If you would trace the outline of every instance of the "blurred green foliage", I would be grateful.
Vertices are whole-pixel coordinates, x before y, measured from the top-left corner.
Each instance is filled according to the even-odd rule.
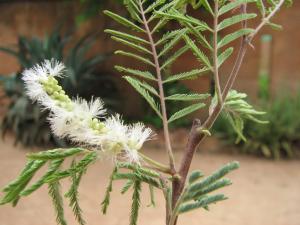
[[[4,88],[5,96],[9,98],[10,103],[1,125],[1,129],[3,138],[8,131],[12,131],[15,135],[15,143],[21,142],[24,146],[53,144],[63,146],[67,143],[58,139],[51,134],[49,126],[46,119],[48,112],[46,111],[41,112],[39,106],[31,102],[26,95],[21,77],[21,72],[25,69],[30,67],[47,59],[56,59],[65,63],[69,72],[67,77],[61,81],[64,89],[70,95],[74,97],[78,94],[86,99],[92,96],[101,96],[108,106],[112,108],[117,105],[118,94],[118,90],[112,77],[96,70],[99,63],[103,62],[110,56],[107,54],[95,54],[91,56],[87,56],[94,45],[97,36],[90,34],[83,37],[75,43],[71,39],[72,33],[62,34],[61,29],[58,27],[52,31],[49,35],[41,39],[36,37],[30,38],[22,36],[18,37],[18,45],[14,48],[9,48],[1,47],[0,51],[11,55],[17,59],[21,70],[11,75],[0,75],[0,82]],[[113,98],[111,93],[114,93]]]

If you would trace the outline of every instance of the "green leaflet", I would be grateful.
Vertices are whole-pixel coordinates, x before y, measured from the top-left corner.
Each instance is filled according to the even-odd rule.
[[[157,41],[155,45],[158,46],[166,42],[170,39],[174,38],[176,36],[180,33],[184,31],[188,31],[187,30],[185,27],[184,29],[180,29],[168,32],[165,33],[162,38]]]
[[[193,199],[196,200],[203,197],[204,196],[219,189],[223,188],[232,184],[232,182],[228,179],[221,179],[209,185],[208,186],[194,192],[191,192],[186,195],[184,199],[185,202]]]
[[[59,182],[48,183],[48,192],[52,200],[56,214],[56,220],[58,224],[63,225],[67,225],[67,223],[64,216],[63,200],[60,191],[60,186]]]
[[[208,4],[208,0],[201,0],[199,1],[203,3],[202,4],[208,12],[212,15],[214,15],[214,13],[209,3]]]
[[[134,88],[137,92],[143,96],[155,112],[161,117],[162,117],[161,114],[158,104],[155,101],[150,95],[148,91],[142,87],[140,85],[136,80],[130,77],[126,76],[123,78],[126,79]]]
[[[276,24],[277,23],[268,22],[267,25],[268,25],[274,30],[282,30],[283,29],[282,25]]]
[[[227,35],[222,39],[218,43],[218,48],[220,48],[224,46],[241,37],[245,35],[247,35],[253,32],[253,29],[245,28],[246,29],[241,29],[233,33]]]
[[[28,183],[33,177],[37,171],[38,170],[45,164],[45,161],[39,160],[37,160],[32,163],[26,164],[31,166],[29,167],[27,167],[25,172],[25,169],[16,180],[12,182],[6,187],[4,189],[5,192],[7,192],[4,196],[0,203],[1,205],[16,201],[18,201],[20,192],[25,188]]]
[[[161,66],[161,70],[166,69],[167,67],[172,65],[177,59],[178,58],[186,52],[187,52],[189,48],[188,46],[185,46],[181,48],[177,51],[165,61],[163,65]]]
[[[118,168],[116,167],[115,167],[110,177],[108,186],[107,187],[105,192],[105,196],[104,199],[101,204],[102,207],[101,208],[102,213],[105,214],[107,213],[107,210],[110,203],[110,193],[112,192],[112,188],[114,175],[118,172]]]
[[[124,186],[123,187],[121,191],[121,194],[124,194],[133,186],[134,182],[133,180],[128,180]]]
[[[72,184],[69,190],[65,195],[65,197],[69,198],[69,206],[72,208],[74,216],[80,225],[85,225],[86,223],[84,219],[83,220],[82,209],[80,208],[79,201],[79,196],[78,190],[81,179],[83,175],[83,174],[87,171],[83,170],[78,173],[79,174],[74,173],[71,175],[72,183]],[[72,167],[77,165],[76,164],[74,160],[72,163]]]
[[[124,0],[123,3],[126,7],[129,13],[133,19],[137,21],[142,22],[142,21],[139,15],[138,15],[140,12],[138,5],[137,5],[135,0]]]
[[[94,151],[91,151],[91,153],[86,154],[83,159],[80,160],[77,164],[66,170],[62,171],[60,171],[54,174],[46,179],[45,182],[49,183],[57,181],[64,178],[72,176],[74,173],[78,173],[86,170],[88,166],[96,161],[98,156],[98,152]]]
[[[182,34],[183,36],[187,31],[184,29],[182,30],[175,35],[177,36],[174,36],[172,40],[167,43],[163,48],[161,52],[159,53],[158,57],[160,57],[168,53],[182,38]]]
[[[218,194],[218,195],[209,196],[202,199],[194,203],[190,203],[184,204],[181,206],[180,207],[178,211],[180,212],[178,213],[185,213],[195,209],[207,207],[208,205],[221,201],[228,199],[222,194]]]
[[[151,185],[149,185],[150,200],[150,205],[148,205],[148,207],[152,206],[155,207],[156,203],[155,204],[154,190],[153,186]]]
[[[31,153],[27,155],[27,158],[37,160],[48,160],[61,159],[75,155],[84,152],[84,149],[80,148],[72,148],[68,149],[57,149],[45,151],[37,153]]]
[[[49,168],[45,174],[37,181],[28,188],[24,190],[20,193],[20,196],[27,196],[34,192],[35,191],[39,188],[44,184],[46,183],[45,180],[56,172],[60,167],[64,161],[64,159],[57,159],[50,162]]]
[[[24,168],[21,172],[18,178],[15,180],[11,182],[7,185],[4,187],[2,191],[4,192],[8,192],[9,191],[17,186],[18,186],[19,181],[20,181],[19,177],[21,176],[29,170],[31,169],[34,163],[34,160],[28,160]]]
[[[231,47],[229,48],[228,48],[218,56],[218,67],[221,67],[224,62],[230,57],[233,52],[234,49]]]
[[[206,39],[204,35],[202,35],[199,31],[198,27],[194,27],[190,24],[186,24],[186,25],[191,33],[195,36],[198,42],[203,46],[207,48],[211,51],[213,50],[213,48]]]
[[[136,84],[134,85],[138,85],[143,88],[144,88],[151,93],[157,96],[159,96],[159,95],[155,88],[154,88],[145,82],[139,81],[139,80],[128,76],[124,76],[124,80],[125,78],[133,87],[132,83]]]
[[[234,130],[237,133],[238,137],[236,141],[237,143],[241,140],[247,141],[243,134],[244,124],[244,119],[252,120],[253,121],[258,123],[265,124],[269,122],[265,121],[256,118],[256,116],[263,115],[265,114],[265,112],[257,111],[248,103],[244,100],[247,96],[247,95],[243,93],[239,93],[235,90],[231,90],[228,94],[226,98],[224,106],[224,110],[227,116],[226,118],[228,119]]]
[[[257,0],[256,3],[257,6],[263,18],[266,16],[266,9],[264,5],[263,0]]]
[[[115,51],[115,54],[117,54],[125,56],[132,58],[133,58],[144,63],[152,66],[155,67],[155,65],[147,58],[141,56],[134,53],[121,51],[122,50],[117,50],[119,51]]]
[[[117,163],[118,168],[123,168],[128,169],[134,171],[136,171],[142,174],[156,178],[159,178],[160,176],[160,174],[153,170],[136,165],[129,163],[125,162],[119,163],[121,162]]]
[[[160,189],[161,187],[160,183],[154,178],[145,174],[141,174],[141,173],[136,172],[134,173],[118,173],[114,174],[113,180],[130,180],[135,181],[137,180],[141,182],[144,182],[157,188]]]
[[[170,123],[178,119],[188,115],[206,106],[205,105],[204,103],[196,103],[198,104],[194,104],[183,109],[175,113],[169,118],[168,122]]]
[[[232,171],[238,169],[239,167],[239,163],[237,162],[232,162],[223,166],[217,170],[209,176],[194,184],[189,187],[188,191],[191,192],[196,192],[212,184],[220,179]]]
[[[224,19],[223,21],[218,24],[217,29],[219,31],[233,25],[241,22],[242,21],[252,19],[256,17],[257,15],[254,13],[249,14],[251,13],[247,14],[241,14],[233,16],[229,18]]]
[[[125,72],[130,74],[133,75],[148,79],[154,81],[156,81],[156,78],[148,71],[142,71],[129,68],[127,68],[120,66],[115,66],[116,67],[114,68],[120,72]]]
[[[189,177],[189,184],[192,184],[197,181],[205,175],[200,171],[198,170],[194,171],[193,171]]]
[[[203,178],[203,173],[197,170],[192,172],[189,177],[189,181],[186,185],[172,213],[171,217],[171,221],[175,221],[176,217],[181,213],[185,213],[199,208],[203,208],[207,210],[209,205],[227,199],[223,194],[209,195],[211,193],[221,188],[231,185],[231,181],[228,179],[221,179],[230,172],[240,167],[238,162],[232,162],[223,166],[207,177]]]
[[[197,69],[187,72],[177,74],[170,76],[165,80],[164,79],[163,83],[167,83],[180,80],[190,80],[198,78],[200,76],[205,75],[203,74],[209,70],[206,68],[202,68],[204,69]]]
[[[203,100],[211,96],[209,95],[211,94],[174,94],[174,95],[166,97],[165,99],[171,101],[188,101]]]
[[[196,45],[189,37],[185,35],[184,38],[186,42],[186,43],[190,48],[199,61],[201,61],[205,66],[211,70],[212,70],[212,67],[210,62],[208,58]]]
[[[153,33],[158,32],[161,28],[167,24],[168,20],[163,18],[161,19],[160,19],[158,23],[156,25],[152,30],[151,32]]]
[[[145,32],[144,30],[130,21],[123,17],[110,11],[106,10],[105,9],[104,14],[110,17],[117,22],[125,26],[137,31],[141,32]]]
[[[174,9],[170,10],[166,13],[161,11],[155,12],[159,15],[167,18],[176,20],[180,22],[181,23],[186,23],[197,26],[201,31],[203,31],[207,30],[212,31],[210,27],[204,22],[197,19],[183,14]]]
[[[132,42],[125,40],[114,36],[110,37],[115,41],[119,42],[136,50],[143,53],[147,54],[152,55],[151,51],[150,51],[144,47],[141,46]]]
[[[107,29],[103,31],[114,36],[119,37],[125,39],[129,41],[131,41],[141,44],[150,44],[149,42],[139,37],[135,36],[122,32],[110,29]]]
[[[132,203],[131,212],[130,221],[130,225],[137,225],[138,216],[140,205],[140,200],[141,186],[141,182],[137,180],[134,183],[133,188]]]
[[[143,11],[146,13],[146,14],[152,11],[159,6],[165,3],[167,1],[165,0],[158,0],[154,1],[150,6],[148,6],[146,10]]]
[[[256,0],[235,0],[225,5],[220,8],[218,14],[219,12],[219,16],[220,15],[224,14],[240,6],[241,4],[248,3],[256,2]]]

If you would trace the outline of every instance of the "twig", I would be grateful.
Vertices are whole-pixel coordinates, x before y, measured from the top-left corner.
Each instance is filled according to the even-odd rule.
[[[154,160],[143,154],[139,152],[139,154],[143,160],[147,163],[154,169],[158,170],[160,172],[165,173],[171,175],[173,175],[169,167],[166,166]]]
[[[219,5],[218,4],[218,0],[215,0],[214,20],[213,39],[213,64],[214,69],[213,70],[215,85],[215,89],[218,99],[218,101],[221,105],[223,101],[221,88],[220,83],[219,75],[218,56],[218,16],[218,9]]]

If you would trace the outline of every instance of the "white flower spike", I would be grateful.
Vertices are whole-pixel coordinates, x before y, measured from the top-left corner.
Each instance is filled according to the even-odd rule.
[[[140,163],[140,157],[138,152],[146,141],[150,140],[152,136],[152,132],[150,128],[146,128],[141,122],[134,125],[125,125],[120,115],[113,116],[105,119],[104,117],[106,113],[102,100],[98,98],[94,98],[89,102],[83,99],[79,98],[72,100],[66,95],[64,91],[55,78],[64,76],[65,70],[65,66],[61,63],[55,60],[47,61],[23,72],[23,78],[28,96],[34,101],[36,101],[45,108],[51,111],[48,119],[50,123],[52,132],[57,136],[61,138],[68,138],[73,142],[88,147],[92,149],[101,151],[115,160],[121,159],[133,163]]]

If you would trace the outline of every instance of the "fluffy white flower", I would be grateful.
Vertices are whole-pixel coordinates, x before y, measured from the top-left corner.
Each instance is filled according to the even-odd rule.
[[[66,137],[70,138],[74,142],[92,146],[100,145],[103,138],[99,133],[99,129],[93,129],[92,122],[94,118],[103,116],[105,114],[106,110],[103,109],[103,102],[99,98],[93,99],[89,102],[88,101],[78,98],[73,101],[73,109],[70,111],[66,110],[63,108],[56,108],[52,113],[49,118],[52,130],[54,134],[60,137]]]
[[[72,141],[81,145],[87,146],[93,149],[100,150],[107,155],[116,160],[121,159],[129,162],[140,163],[140,157],[138,152],[142,147],[144,143],[152,137],[152,132],[150,128],[146,128],[141,122],[134,125],[125,125],[120,115],[112,116],[108,118],[103,122],[99,121],[104,117],[106,111],[103,106],[103,102],[98,98],[94,98],[89,102],[83,99],[79,98],[72,100],[68,97],[59,85],[55,77],[62,77],[65,71],[65,66],[60,62],[53,60],[47,60],[43,63],[23,72],[23,78],[27,93],[32,100],[36,101],[44,107],[50,110],[50,114],[48,118],[53,133],[60,138],[68,138]]]
[[[125,125],[120,116],[118,115],[108,119],[105,123],[107,131],[107,139],[105,139],[105,143],[103,145],[103,150],[107,153],[112,155],[115,157],[121,157],[124,161],[139,163],[140,159],[138,152],[141,148],[143,146],[144,142],[150,139],[152,135],[152,131],[150,128],[146,128],[142,123],[140,123],[130,126]]]
[[[150,128],[146,128],[144,124],[142,123],[138,123],[129,127],[128,132],[128,144],[131,149],[140,150],[144,143],[145,142],[153,137],[153,133],[151,129]]]
[[[61,63],[55,60],[45,60],[42,64],[34,66],[33,68],[25,70],[22,75],[23,75],[22,79],[24,80],[27,95],[33,100],[43,102],[43,101],[47,103],[47,105],[51,105],[49,97],[46,92],[42,84],[43,81],[47,81],[49,77],[61,77],[63,74],[65,70],[65,66]]]

